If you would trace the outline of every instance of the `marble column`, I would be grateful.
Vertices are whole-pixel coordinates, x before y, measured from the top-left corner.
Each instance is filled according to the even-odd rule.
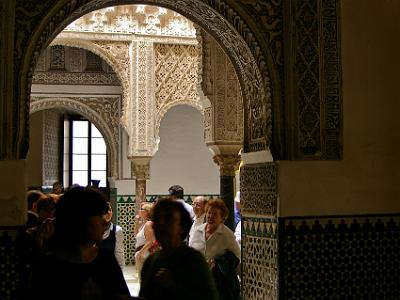
[[[241,159],[240,155],[236,154],[218,154],[213,157],[214,162],[220,167],[220,196],[228,208],[229,210],[229,215],[225,223],[230,229],[235,230],[234,219],[234,201],[235,193],[234,189],[235,171],[239,166]]]
[[[135,198],[137,209],[141,203],[146,201],[146,183],[150,176],[150,163],[151,157],[131,157],[132,165],[132,174],[135,179]]]

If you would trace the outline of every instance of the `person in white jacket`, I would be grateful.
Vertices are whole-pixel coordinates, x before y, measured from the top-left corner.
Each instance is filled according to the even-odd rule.
[[[195,229],[192,236],[190,236],[189,242],[189,246],[203,253],[211,268],[213,266],[215,257],[222,255],[228,251],[232,252],[240,261],[240,248],[237,242],[233,231],[223,224],[227,217],[229,212],[228,209],[223,201],[219,199],[208,200],[206,207],[206,222]]]

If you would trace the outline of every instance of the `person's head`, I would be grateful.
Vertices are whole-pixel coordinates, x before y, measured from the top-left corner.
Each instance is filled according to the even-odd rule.
[[[40,197],[45,196],[43,195],[45,194],[38,190],[31,190],[27,192],[27,200],[28,210],[32,211],[37,212],[37,201],[38,201]]]
[[[192,223],[192,221],[189,214],[182,204],[169,198],[160,198],[154,206],[152,214],[153,220],[153,228],[156,239],[161,245],[163,249],[168,249],[175,248],[181,245],[183,240],[185,239],[189,233]]]
[[[151,218],[151,214],[152,210],[154,204],[153,203],[145,202],[141,204],[141,207],[139,212],[139,216],[144,219],[147,220]]]
[[[196,196],[193,201],[192,203],[194,214],[197,216],[195,217],[200,217],[201,215],[205,213],[205,211],[206,199],[203,197],[205,196]]]
[[[75,187],[66,191],[60,198],[56,206],[55,219],[55,226],[54,241],[59,244],[74,246],[89,244],[101,241],[103,234],[107,228],[106,216],[109,210],[109,205],[104,195],[98,190],[89,188]]]
[[[218,225],[224,222],[227,218],[229,214],[229,211],[223,200],[219,199],[213,199],[208,201],[207,200],[206,209],[206,219],[208,224],[214,225]]]
[[[50,195],[42,195],[37,202],[37,214],[38,212],[40,222],[42,222],[47,219],[52,219],[54,216],[56,206],[56,202],[54,198]]]
[[[62,183],[59,181],[57,181],[53,183],[52,189],[52,193],[57,194],[62,194],[64,190]]]
[[[179,199],[183,199],[184,195],[184,191],[183,187],[182,187],[178,185],[172,185],[168,190],[170,196],[172,200]]]

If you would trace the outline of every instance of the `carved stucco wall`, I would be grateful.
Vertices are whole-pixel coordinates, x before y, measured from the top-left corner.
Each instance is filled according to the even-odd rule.
[[[94,41],[83,39],[67,39],[59,38],[54,40],[53,45],[59,45],[82,48],[91,51],[99,56],[103,59],[110,65],[117,75],[120,81],[123,90],[122,101],[122,116],[127,110],[127,99],[131,99],[130,78],[130,63],[129,50],[130,44],[126,41],[117,42],[105,41]],[[126,119],[123,116],[121,120],[122,124],[126,125],[127,123]]]
[[[118,178],[118,160],[119,138],[119,107],[120,97],[63,97],[57,98],[33,96],[31,99],[31,105],[30,107],[31,113],[41,110],[53,109],[54,108],[71,111],[79,114],[85,117],[97,127],[104,137],[106,143],[108,155],[108,163],[109,167],[107,176]]]
[[[184,104],[189,105],[203,112],[203,107],[200,101],[200,97],[198,91],[198,85],[199,77],[198,73],[199,65],[198,67],[200,53],[198,47],[193,45],[183,45],[155,44],[155,88],[156,110],[156,116],[155,125],[157,138],[161,120],[167,111],[172,107],[179,104]]]
[[[106,85],[119,86],[120,84],[118,77],[110,66],[101,58],[92,52],[86,51],[80,48],[61,46],[53,46],[46,48],[38,60],[33,78],[33,84],[52,84],[75,85]],[[50,54],[58,51],[58,63],[55,64],[55,60]],[[55,65],[60,65],[63,68],[54,69]]]
[[[239,81],[234,68],[231,62],[226,54],[213,37],[202,30],[202,45],[203,51],[202,56],[203,68],[202,72],[203,78],[201,84],[205,95],[211,101],[211,109],[208,107],[205,117],[206,142],[219,142],[223,141],[232,143],[243,144],[243,101]]]

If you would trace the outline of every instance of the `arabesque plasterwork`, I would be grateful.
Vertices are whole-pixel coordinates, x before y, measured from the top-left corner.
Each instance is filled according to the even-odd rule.
[[[51,97],[47,97],[31,96],[30,112],[31,114],[38,111],[50,109],[58,109],[76,112],[87,118],[89,120],[96,126],[103,135],[107,146],[107,150],[109,154],[108,161],[109,167],[107,176],[118,178],[118,150],[120,146],[119,133],[119,108],[120,97],[61,97],[57,98]]]
[[[202,107],[196,92],[198,63],[199,54],[197,47],[196,30],[190,21],[178,14],[167,9],[143,5],[144,6],[122,6],[100,10],[81,17],[65,29],[51,45],[65,45],[79,47],[92,51],[102,57],[114,70],[120,79],[123,91],[122,104],[122,115],[121,122],[130,137],[129,142],[128,157],[145,156],[153,156],[157,150],[159,141],[158,133],[161,120],[167,110],[178,104],[188,104],[202,111]],[[163,51],[157,51],[157,47],[167,49],[176,48],[170,51],[168,55],[177,67],[173,73],[162,79],[164,83],[159,87],[154,81],[164,76],[156,72],[163,66],[156,66],[155,56]],[[180,91],[166,89],[166,85],[171,84],[174,80]],[[165,99],[167,92],[172,100],[155,103],[156,99]],[[181,97],[172,97],[173,93],[180,92]],[[148,19],[153,22],[150,29]]]
[[[204,123],[210,126],[205,126],[205,130],[207,130],[206,141],[209,145],[216,142],[221,143],[227,142],[232,143],[243,144],[243,102],[240,84],[232,63],[222,49],[212,37],[203,31],[201,34],[203,51],[202,58],[203,65],[201,86],[205,95],[210,101],[212,105],[211,111],[207,112],[207,118],[212,118]]]
[[[200,53],[197,46],[185,45],[155,44],[155,87],[156,113],[155,128],[157,138],[159,131],[161,120],[167,111],[174,106],[180,104],[184,104],[189,105],[197,109],[203,114],[203,107],[200,101],[200,97],[198,91],[198,82],[199,78],[198,71],[198,66]]]
[[[102,58],[109,64],[120,79],[123,92],[122,101],[122,124],[126,126],[126,121],[124,117],[128,100],[131,98],[130,83],[129,42],[94,41],[83,39],[76,39],[72,40],[68,39],[58,38],[52,42],[52,45],[59,45],[82,48],[93,52]]]

